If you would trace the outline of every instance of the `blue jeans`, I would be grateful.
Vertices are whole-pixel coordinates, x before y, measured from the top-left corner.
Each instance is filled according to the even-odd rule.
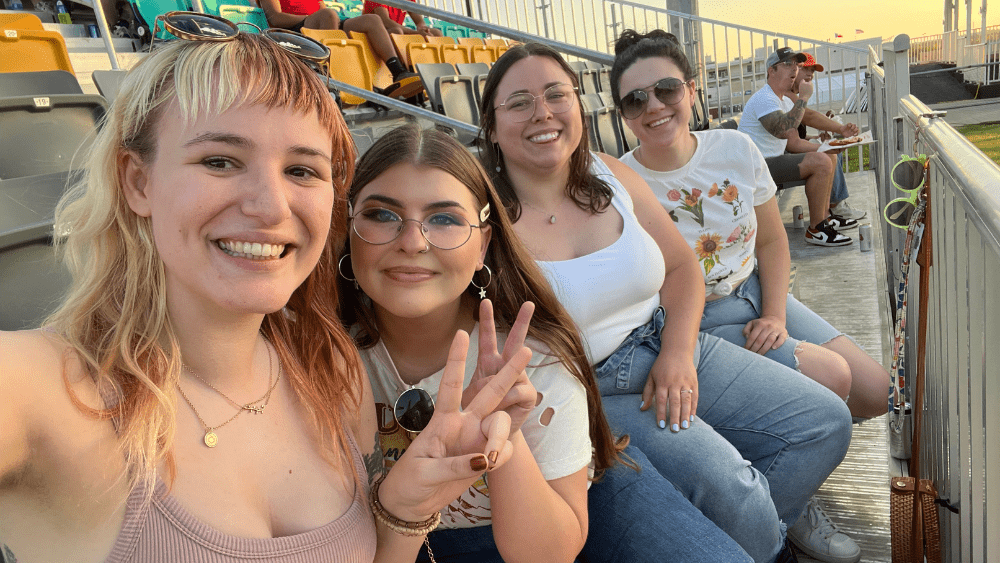
[[[737,543],[703,515],[669,482],[661,476],[644,455],[632,445],[623,452],[640,466],[639,472],[620,463],[606,471],[602,479],[592,485],[588,493],[589,519],[589,535],[578,561],[589,563],[644,563],[652,561],[675,561],[689,563],[748,563],[752,560]],[[492,525],[473,528],[438,530],[430,534],[429,539],[436,560],[440,563],[503,563],[493,538]],[[417,561],[422,563],[430,561],[423,547]]]
[[[747,343],[742,331],[747,323],[760,317],[762,310],[762,297],[760,281],[756,271],[729,295],[706,303],[700,327],[701,331],[712,335],[742,347]],[[766,352],[766,357],[790,368],[797,369],[798,365],[794,352],[800,341],[821,345],[843,334],[818,315],[789,294],[786,301],[786,327],[788,337],[781,347]]]
[[[729,535],[759,563],[773,561],[784,543],[784,523],[791,524],[799,517],[808,500],[845,456],[851,437],[851,416],[845,404],[835,394],[791,369],[715,337],[700,333],[693,360],[699,376],[698,417],[692,427],[675,434],[658,428],[654,410],[639,411],[641,393],[651,367],[660,351],[664,314],[661,307],[647,324],[634,330],[611,356],[595,367],[607,419],[616,433],[629,433],[635,444],[664,477],[674,484],[697,508]]]
[[[846,179],[843,170],[843,158],[844,154],[842,151],[838,156],[830,198],[831,205],[835,204],[849,197]]]

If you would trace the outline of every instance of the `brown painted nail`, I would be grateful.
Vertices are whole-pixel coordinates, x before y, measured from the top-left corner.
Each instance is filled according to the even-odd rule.
[[[494,466],[495,467],[498,457],[498,451],[493,451],[488,454],[489,463],[491,470]]]
[[[470,466],[473,471],[480,472],[484,471],[488,468],[489,464],[485,455],[480,455],[475,457],[470,460]]]

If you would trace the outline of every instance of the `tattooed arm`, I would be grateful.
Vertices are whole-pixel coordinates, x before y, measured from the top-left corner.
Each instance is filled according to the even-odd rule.
[[[793,108],[786,113],[779,110],[760,117],[760,124],[773,136],[779,138],[785,138],[787,131],[796,129],[800,123],[805,113],[806,107],[806,99],[799,99],[794,104]]]

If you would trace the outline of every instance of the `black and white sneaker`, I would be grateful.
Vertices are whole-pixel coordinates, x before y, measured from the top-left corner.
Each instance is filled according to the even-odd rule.
[[[827,217],[826,222],[829,225],[835,230],[839,232],[842,231],[854,229],[858,227],[858,223],[856,220],[843,216],[835,214],[832,214]]]
[[[807,228],[804,236],[807,243],[822,246],[834,247],[835,246],[844,246],[852,244],[853,240],[848,236],[838,233],[831,225],[829,219],[822,223],[818,224],[816,228]]]

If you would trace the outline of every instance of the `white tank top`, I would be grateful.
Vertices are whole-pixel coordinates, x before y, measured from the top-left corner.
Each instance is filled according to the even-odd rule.
[[[631,198],[625,189],[607,166],[596,154],[592,154],[591,172],[605,181],[613,191],[611,206],[623,217],[623,233],[613,244],[593,253],[565,261],[537,261],[558,298],[581,330],[591,364],[596,364],[610,356],[634,329],[648,322],[660,303],[659,291],[664,282],[665,266],[662,254],[654,239],[643,229],[635,215]]]

